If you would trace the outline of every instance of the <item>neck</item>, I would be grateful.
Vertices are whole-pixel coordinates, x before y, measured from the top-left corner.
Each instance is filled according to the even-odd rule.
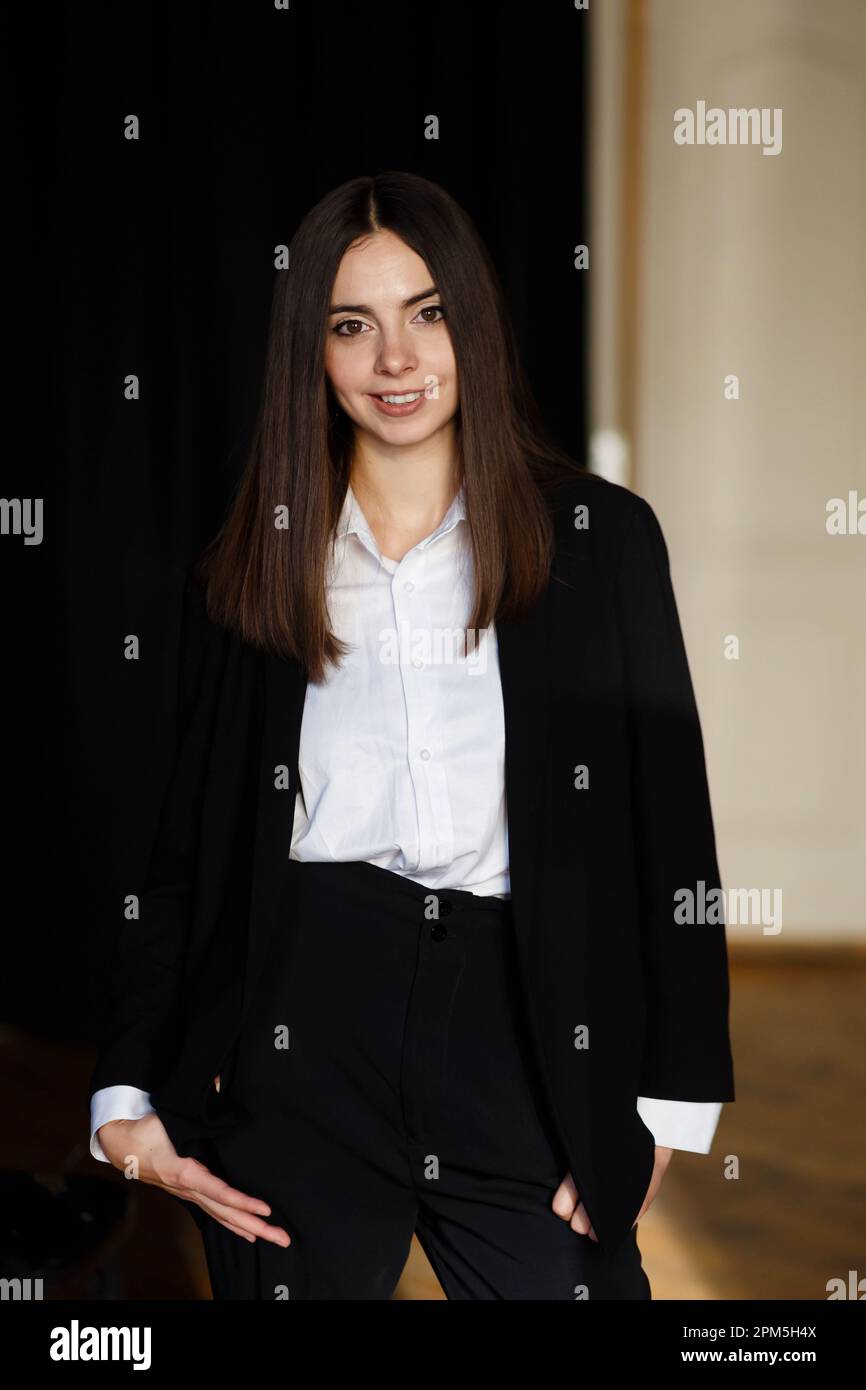
[[[356,498],[384,554],[394,555],[397,549],[408,549],[433,531],[445,515],[459,487],[460,482],[456,465],[453,430],[449,430],[447,439],[439,438],[443,431],[415,446],[389,447],[378,440],[362,439],[356,445],[349,481]]]

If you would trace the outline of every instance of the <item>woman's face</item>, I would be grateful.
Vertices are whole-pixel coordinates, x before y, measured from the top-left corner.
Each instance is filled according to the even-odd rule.
[[[456,363],[439,296],[424,261],[391,231],[380,231],[355,244],[343,256],[332,292],[326,344],[326,371],[338,403],[359,429],[390,445],[419,444],[451,422],[459,403]],[[388,405],[378,398],[417,394],[417,400]]]

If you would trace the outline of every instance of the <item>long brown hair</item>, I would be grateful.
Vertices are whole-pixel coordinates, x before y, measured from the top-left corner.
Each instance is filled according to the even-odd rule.
[[[352,463],[352,421],[339,414],[323,364],[330,297],[343,254],[358,239],[386,227],[424,259],[443,302],[457,366],[460,398],[455,427],[457,474],[463,484],[474,565],[475,599],[467,627],[480,631],[498,616],[521,617],[540,595],[548,579],[553,552],[553,527],[544,493],[564,477],[585,472],[547,437],[522,369],[497,272],[469,216],[444,189],[416,174],[393,171],[352,179],[327,194],[302,220],[289,247],[289,267],[277,273],[261,402],[248,460],[227,519],[194,566],[196,577],[206,583],[208,615],[259,649],[299,659],[314,682],[348,650],[330,630],[326,604],[327,554],[346,494]],[[288,509],[288,526],[277,527],[278,509]]]

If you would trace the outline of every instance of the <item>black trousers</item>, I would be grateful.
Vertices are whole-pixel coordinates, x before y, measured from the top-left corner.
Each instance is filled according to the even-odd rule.
[[[260,1238],[251,1244],[208,1216],[202,1228],[214,1299],[387,1299],[394,1293],[415,1231],[448,1299],[651,1299],[635,1229],[612,1258],[552,1211],[550,1203],[569,1166],[541,1095],[527,1029],[509,902],[451,889],[438,893],[370,863],[291,863],[291,910],[284,935],[272,943],[226,1085],[249,1118],[211,1142],[211,1167],[236,1187],[271,1204],[271,1217],[293,1237],[286,1250]]]

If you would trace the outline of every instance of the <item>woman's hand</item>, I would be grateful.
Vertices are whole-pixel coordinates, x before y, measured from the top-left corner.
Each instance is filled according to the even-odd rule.
[[[266,1202],[246,1195],[215,1175],[203,1164],[191,1156],[179,1157],[156,1111],[135,1120],[115,1120],[102,1125],[97,1132],[104,1151],[112,1165],[130,1175],[196,1204],[226,1228],[250,1242],[260,1237],[286,1248],[292,1241],[286,1231],[261,1219],[272,1210]]]
[[[570,1172],[569,1172],[557,1190],[552,1201],[552,1207],[556,1214],[568,1222],[577,1233],[588,1236],[597,1242],[598,1239],[591,1224],[585,1207],[581,1201]],[[654,1167],[649,1187],[642,1206],[631,1226],[636,1225],[653,1201],[657,1193],[673,1153],[673,1148],[656,1146]]]
[[[632,1224],[632,1228],[639,1221],[649,1207],[656,1196],[673,1154],[674,1150],[668,1147],[663,1147],[655,1145],[655,1161],[650,1183],[644,1202]]]

